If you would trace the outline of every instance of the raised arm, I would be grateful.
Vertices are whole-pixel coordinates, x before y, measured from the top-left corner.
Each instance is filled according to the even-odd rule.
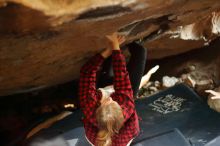
[[[99,100],[98,98],[99,94],[97,91],[96,86],[96,74],[97,72],[100,68],[104,60],[104,58],[107,58],[111,53],[112,52],[108,50],[110,49],[105,49],[104,51],[99,54],[98,54],[93,57],[81,68],[80,73],[79,91],[80,105],[82,110],[84,114],[86,119],[90,119],[91,121],[92,122],[96,122],[91,120],[95,119],[94,118],[90,118],[93,116],[94,112],[94,110],[96,110]]]
[[[124,57],[120,50],[113,50],[112,57],[113,67],[114,75],[114,79],[113,86],[114,84],[115,93],[119,95],[119,96],[122,95],[127,96],[124,98],[132,98],[133,100],[133,93],[130,81],[129,75],[126,68],[126,62]]]
[[[119,45],[124,41],[124,38],[117,35],[117,34],[113,34],[108,38],[112,44],[112,46],[111,46],[113,51],[112,54],[112,58],[114,75],[114,79],[113,83],[115,91],[115,93],[111,96],[113,100],[118,102],[118,104],[122,107],[125,120],[124,122],[126,122],[134,112],[135,111],[135,107],[134,102],[133,93],[130,81],[128,72],[127,72],[125,59],[122,53],[121,53]]]
[[[113,51],[112,55],[112,59],[114,75],[114,81],[113,83],[116,95],[117,94],[122,94],[131,97],[133,97],[133,93],[129,77],[129,75],[126,68],[126,62],[124,57],[122,53],[121,54],[120,45],[121,44],[125,41],[125,38],[121,36],[120,36],[116,33],[114,33],[108,36],[107,37],[109,41],[110,47]],[[117,100],[119,99],[114,99]]]

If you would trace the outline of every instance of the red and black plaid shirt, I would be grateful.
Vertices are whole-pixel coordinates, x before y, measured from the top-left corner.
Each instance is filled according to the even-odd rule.
[[[133,94],[129,77],[128,73],[126,69],[126,64],[125,59],[120,50],[113,50],[112,56],[114,76],[114,80],[113,84],[114,86],[115,92],[111,94],[112,99],[117,102],[123,110],[123,114],[125,118],[124,124],[122,128],[120,129],[119,134],[115,134],[112,138],[112,146],[126,146],[130,140],[137,136],[139,132],[139,126],[138,117],[135,108]],[[99,54],[98,54],[92,58],[81,68],[80,75],[79,93],[80,101],[80,105],[85,117],[83,121],[84,123],[85,131],[86,135],[90,142],[92,142],[95,146],[96,136],[98,131],[97,122],[95,116],[96,110],[99,105],[99,100],[101,99],[102,93],[96,89],[96,72],[98,71],[104,60],[104,58]]]

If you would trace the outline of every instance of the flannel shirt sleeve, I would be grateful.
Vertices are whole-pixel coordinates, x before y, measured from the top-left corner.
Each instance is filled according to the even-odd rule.
[[[97,92],[96,87],[96,74],[102,64],[104,60],[104,58],[99,54],[98,54],[93,57],[81,68],[80,72],[79,91],[80,106],[84,114],[85,118],[84,120],[86,120],[94,124],[94,125],[96,124],[96,120],[94,114],[96,109],[98,105],[98,96],[101,95]]]
[[[113,50],[112,59],[113,63],[114,79],[113,83],[115,91],[112,98],[119,103],[123,110],[124,117],[126,122],[134,112],[135,110],[133,94],[133,90],[132,89],[128,72],[126,68],[126,62],[124,57],[120,50]]]

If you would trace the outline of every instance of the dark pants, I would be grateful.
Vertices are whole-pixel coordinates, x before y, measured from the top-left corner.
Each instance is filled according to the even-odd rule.
[[[137,95],[141,79],[144,73],[147,56],[147,51],[145,48],[138,44],[134,42],[127,45],[127,46],[131,55],[131,56],[128,63],[127,64],[127,70],[129,74],[130,79],[134,95],[135,98]],[[112,84],[113,78],[112,59],[111,57],[110,57],[106,59],[103,65],[103,67],[97,78],[98,82],[97,83],[97,87],[104,87],[108,85]]]

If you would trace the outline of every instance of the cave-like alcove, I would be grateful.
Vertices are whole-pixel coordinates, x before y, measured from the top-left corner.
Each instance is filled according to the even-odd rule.
[[[80,69],[85,62],[95,54],[103,50],[108,44],[105,36],[115,32],[121,35],[125,36],[126,41],[122,44],[122,48],[132,42],[140,43],[143,47],[147,48],[147,57],[145,71],[146,74],[153,66],[160,65],[158,71],[151,76],[150,81],[139,90],[137,101],[138,109],[142,107],[142,104],[149,100],[159,93],[166,91],[176,86],[183,85],[196,94],[201,102],[206,106],[208,111],[212,109],[218,120],[219,100],[211,100],[210,95],[204,91],[209,90],[220,91],[220,40],[219,36],[220,32],[220,4],[218,0],[165,1],[157,0],[153,1],[145,0],[108,0],[104,1],[98,0],[86,0],[80,1],[72,0],[40,0],[32,2],[28,0],[2,0],[0,4],[0,103],[1,110],[0,115],[0,145],[5,146],[25,145],[26,141],[32,138],[46,129],[54,126],[54,124],[72,116],[75,126],[80,126],[80,120],[74,119],[75,114],[79,110],[78,85]],[[199,144],[203,146],[220,135],[220,126],[216,126],[213,133],[205,124],[204,128],[210,136],[193,135],[196,130],[192,128],[188,122],[186,125],[193,129],[191,133],[180,128],[185,126],[174,123],[175,127],[182,132],[188,142],[192,145]],[[130,56],[126,49],[123,49],[123,53],[128,61]],[[203,112],[204,117],[209,114]],[[132,144],[138,143],[139,139]],[[148,122],[143,129],[147,127]],[[204,137],[208,139],[201,139]]]

